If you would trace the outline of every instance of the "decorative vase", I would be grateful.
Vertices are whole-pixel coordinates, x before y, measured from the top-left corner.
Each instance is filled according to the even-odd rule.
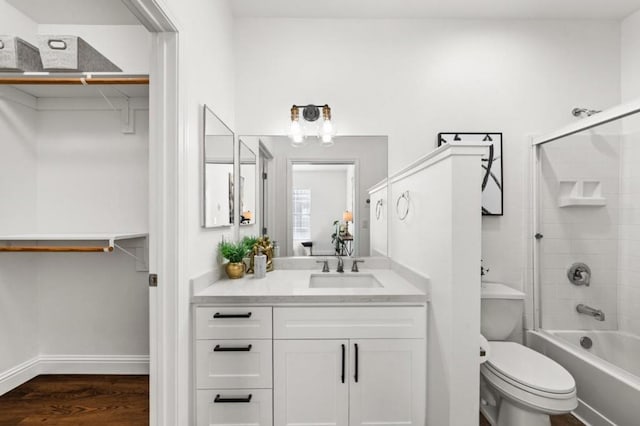
[[[236,279],[244,277],[244,270],[245,266],[243,262],[229,262],[225,264],[225,269],[227,276],[231,279]]]
[[[265,235],[265,236],[258,238],[257,242],[253,247],[249,255],[250,263],[246,273],[253,274],[255,270],[255,256],[263,254],[267,257],[266,266],[266,272],[270,272],[274,270],[273,262],[274,252],[273,246],[269,240],[269,237]]]

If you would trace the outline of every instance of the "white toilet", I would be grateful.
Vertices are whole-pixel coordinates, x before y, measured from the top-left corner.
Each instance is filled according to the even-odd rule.
[[[550,426],[549,415],[562,414],[573,410],[578,406],[574,379],[567,370],[553,360],[518,343],[505,341],[512,333],[522,318],[525,294],[505,285],[497,283],[482,283],[481,316],[481,333],[489,342],[488,360],[481,365],[480,409],[491,425],[506,426]]]

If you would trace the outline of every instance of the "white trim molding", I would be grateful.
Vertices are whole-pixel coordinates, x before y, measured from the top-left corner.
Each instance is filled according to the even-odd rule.
[[[4,372],[0,373],[0,396],[39,375],[46,374],[93,374],[116,375],[149,375],[149,355],[42,355],[33,358]]]

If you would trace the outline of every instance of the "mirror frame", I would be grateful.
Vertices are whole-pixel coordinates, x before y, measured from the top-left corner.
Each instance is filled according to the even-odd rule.
[[[232,140],[233,146],[231,151],[233,156],[232,161],[233,176],[235,182],[237,157],[236,152],[236,135],[226,123],[219,118],[217,114],[206,104],[203,105],[202,121],[201,146],[200,152],[201,154],[200,168],[201,176],[200,175],[201,189],[201,227],[205,229],[212,229],[234,227],[236,212],[230,215],[230,222],[222,225],[207,225],[206,220],[207,209],[206,182],[206,167],[207,163],[206,150],[207,122],[207,115],[210,114],[218,120],[230,133]],[[235,205],[237,197],[237,185],[234,184],[232,197]]]
[[[258,206],[257,205],[258,196],[257,192],[258,172],[258,155],[238,136],[238,150],[237,154],[238,174],[241,180],[244,176],[242,174],[242,166],[245,165],[253,164],[254,168],[254,178],[252,183],[254,187],[253,208],[254,219],[253,222],[244,225],[239,218],[242,214],[241,208],[243,202],[242,197],[242,193],[240,190],[240,186],[234,188],[238,193],[238,203],[239,209],[237,215],[238,219],[238,225],[244,227],[249,227],[257,224],[256,218]],[[254,158],[254,162],[245,164],[243,163],[242,154],[243,146],[248,152],[252,154]]]

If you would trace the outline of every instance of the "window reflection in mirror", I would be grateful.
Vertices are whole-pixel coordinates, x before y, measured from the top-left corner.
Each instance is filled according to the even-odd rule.
[[[338,253],[343,255],[370,256],[370,206],[367,202],[369,189],[387,177],[387,136],[338,136],[333,147],[322,147],[315,138],[309,138],[305,146],[293,147],[288,136],[240,136],[241,140],[252,150],[258,153],[257,188],[258,197],[254,219],[261,233],[265,233],[278,243],[281,256],[326,256]],[[341,237],[338,246],[331,235],[336,234]]]
[[[203,211],[202,227],[207,228],[233,225],[235,216],[234,201],[235,181],[234,176],[234,133],[205,105],[203,109]]]

